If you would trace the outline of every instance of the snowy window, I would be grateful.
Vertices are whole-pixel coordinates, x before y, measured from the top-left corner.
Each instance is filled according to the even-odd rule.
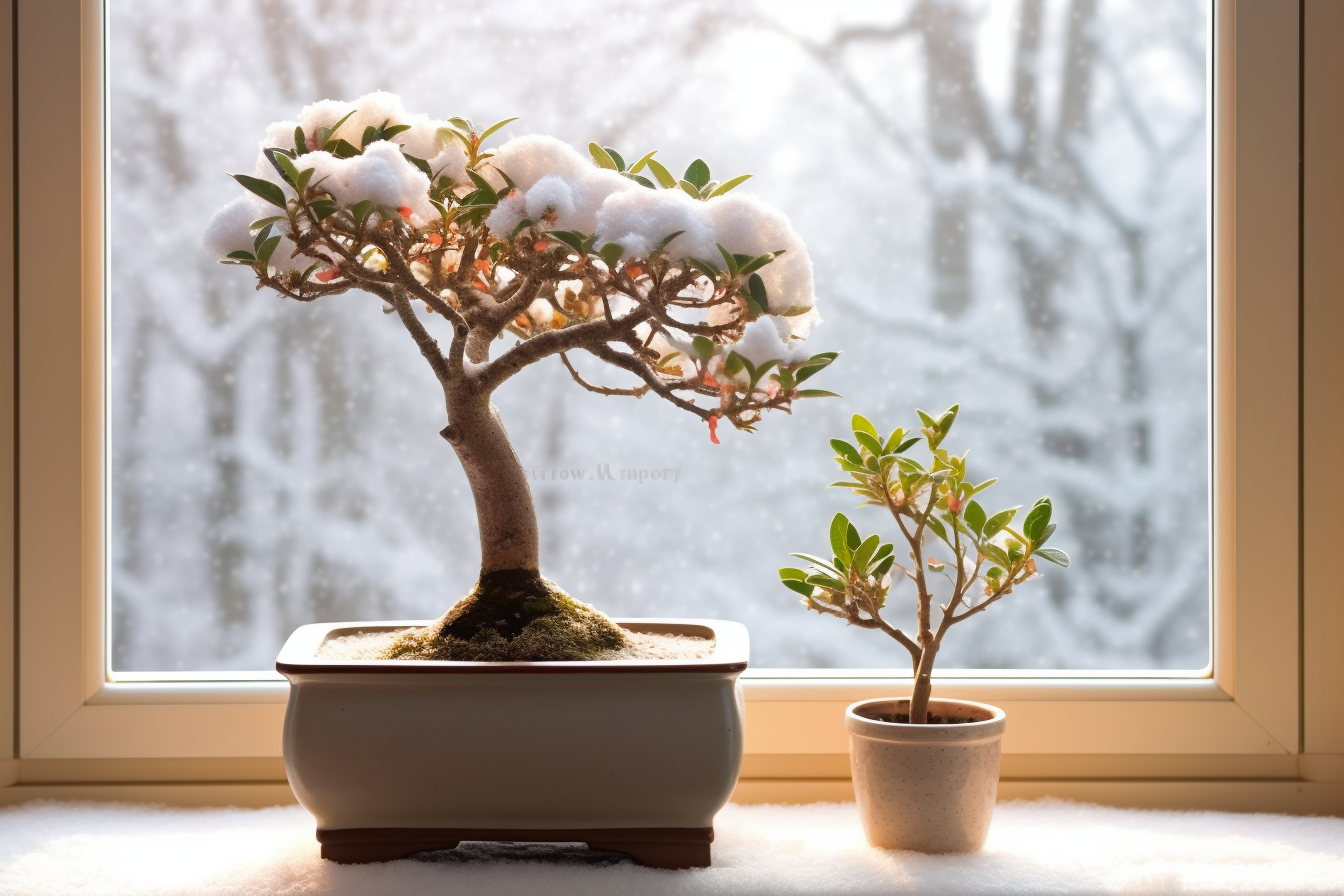
[[[199,246],[206,220],[238,190],[224,172],[250,170],[263,128],[317,99],[393,90],[412,108],[485,121],[519,114],[507,135],[540,132],[685,164],[700,154],[718,171],[754,172],[749,188],[786,210],[811,249],[823,323],[809,344],[845,352],[824,378],[844,399],[813,402],[751,435],[731,432],[715,447],[696,421],[657,402],[592,396],[545,369],[511,383],[495,397],[532,476],[541,524],[543,572],[614,616],[701,616],[737,619],[750,626],[756,667],[905,667],[905,653],[888,639],[806,613],[774,573],[793,550],[821,549],[830,516],[853,502],[836,489],[827,441],[859,410],[887,429],[960,401],[957,437],[994,476],[1000,504],[1053,496],[1062,546],[1075,561],[953,633],[939,658],[944,668],[1202,669],[1210,659],[1207,318],[1209,9],[1197,0],[1145,3],[1116,0],[906,0],[894,3],[503,3],[120,0],[108,4],[110,128],[110,515],[113,670],[265,670],[294,626],[320,620],[436,617],[475,580],[478,547],[470,495],[450,449],[436,435],[443,407],[431,374],[375,300],[355,293],[305,307],[252,291],[246,278],[213,262]]]

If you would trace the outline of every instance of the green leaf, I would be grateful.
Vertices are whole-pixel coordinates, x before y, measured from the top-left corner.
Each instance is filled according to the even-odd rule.
[[[714,351],[715,343],[707,337],[700,335],[695,335],[692,340],[692,349],[702,362],[708,362]]]
[[[517,115],[497,122],[488,127],[479,135],[478,142],[483,143],[486,139],[511,122],[518,120]]]
[[[731,179],[720,185],[710,193],[710,199],[724,194],[730,191],[752,177],[749,173]]]
[[[631,174],[637,173],[643,169],[650,161],[658,150],[652,150],[641,157],[628,169]]]
[[[943,523],[931,514],[926,521],[926,526],[938,537],[946,543],[948,540],[948,535]]]
[[[281,239],[280,235],[275,235],[264,241],[257,250],[257,261],[263,264],[267,264]]]
[[[774,260],[777,257],[775,253],[768,253],[751,258],[739,265],[739,273],[744,276],[758,270]]]
[[[702,259],[694,258],[687,258],[686,262],[689,266],[703,274],[712,280],[716,280],[722,275],[722,271],[715,265],[711,262]]]
[[[585,254],[584,239],[584,235],[574,231],[568,231],[558,230],[549,232],[549,236],[566,244],[580,254]]]
[[[738,264],[735,256],[731,253],[721,244],[716,244],[725,262],[726,269],[732,277],[738,277]]]
[[[230,175],[243,187],[266,201],[282,208],[286,208],[286,199],[282,187],[270,181],[244,174]]]
[[[959,412],[959,404],[954,404],[941,416],[937,422],[937,426],[941,434],[945,436],[950,430]]]
[[[1033,540],[1034,547],[1041,548],[1050,538],[1054,533],[1056,529],[1056,524],[1052,522],[1046,526],[1039,538]]]
[[[878,433],[873,424],[866,418],[861,415],[856,413],[851,417],[851,428],[856,434],[862,432],[872,436],[875,441],[878,437]],[[880,447],[874,454],[879,454],[883,453]]]
[[[934,427],[936,422],[934,420],[931,416],[922,410],[917,409],[917,413],[925,427]]]
[[[381,140],[391,141],[393,137],[411,129],[411,125],[399,124],[388,127],[383,127],[381,131]]]
[[[286,154],[268,149],[266,155],[281,174],[285,180],[297,189],[300,177],[299,173],[296,167]]]
[[[804,581],[789,579],[783,579],[782,584],[787,588],[805,597],[813,596],[814,586]]]
[[[254,251],[259,251],[262,243],[271,235],[274,225],[269,223],[261,228],[256,234],[254,240]]]
[[[869,453],[875,457],[880,457],[882,454],[882,444],[878,439],[867,432],[861,431],[855,431],[855,438],[863,448],[867,449]]]
[[[973,533],[977,536],[982,536],[983,531],[986,521],[986,514],[981,505],[974,501],[970,501],[965,507],[963,513],[963,518],[966,524]]]
[[[463,132],[468,133],[473,131],[474,127],[468,119],[458,116],[448,118],[449,123]]]
[[[779,573],[781,579],[788,580],[796,580],[801,581],[806,579],[807,573],[800,569],[794,568],[780,568]]]
[[[838,393],[825,390],[815,389],[803,389],[795,392],[792,397],[796,399],[823,398],[840,398],[844,397]]]
[[[360,150],[346,140],[338,138],[325,144],[323,148],[338,158],[346,159],[355,157],[361,154]]]
[[[654,175],[659,184],[664,188],[669,189],[674,188],[678,186],[678,181],[661,163],[654,159],[648,157],[647,162],[647,166]]]
[[[845,593],[845,585],[840,579],[821,574],[814,574],[807,579],[807,583],[831,590],[842,594]]]
[[[480,193],[485,194],[485,198],[490,201],[497,201],[498,195],[491,184],[481,175],[476,171],[468,169],[467,174]]]
[[[403,152],[402,154],[405,159],[416,167],[428,177],[432,178],[433,174],[432,170],[427,160]]]
[[[370,125],[365,128],[361,138],[361,146],[366,147],[378,137],[379,131],[375,126]]]
[[[969,494],[974,495],[988,488],[999,481],[995,478],[984,481],[974,487]]]
[[[852,552],[858,548],[862,540],[857,528],[850,522],[846,531],[846,547]]]
[[[278,222],[288,220],[286,216],[271,216],[252,222],[249,226],[249,231],[253,232],[262,230],[268,226]]]
[[[869,564],[880,543],[880,536],[874,534],[865,539],[854,552],[853,559],[851,566],[862,576],[867,574]]]
[[[682,177],[696,188],[698,198],[698,191],[704,188],[709,182],[711,177],[709,168],[703,160],[697,158],[689,165]]]
[[[1047,496],[1037,501],[1028,514],[1024,522],[1022,531],[1026,538],[1034,544],[1038,542],[1050,520],[1052,509],[1051,502]]]
[[[645,187],[651,189],[657,189],[657,186],[647,178],[641,175],[632,175],[626,172],[626,176]]]
[[[759,316],[768,312],[768,301],[765,286],[761,277],[754,273],[748,278],[747,289],[750,300],[756,307],[755,316]]]
[[[604,147],[606,152],[616,165],[618,171],[625,172],[626,168],[623,157],[615,150],[609,147]]]
[[[830,572],[837,573],[838,571],[832,562],[813,555],[802,553],[791,553],[790,556],[804,560]]]
[[[724,364],[724,370],[731,376],[735,376],[744,369],[745,365],[744,359],[736,352],[730,352],[726,358]]]
[[[851,555],[851,550],[847,544],[847,533],[851,525],[847,517],[842,513],[837,513],[833,518],[829,533],[829,543],[836,558],[847,563]]]
[[[698,189],[688,181],[683,179],[677,183],[684,192],[693,198],[698,200],[701,198]]]
[[[362,228],[370,215],[374,210],[374,203],[369,200],[363,200],[350,206],[349,210],[354,220],[357,227]]]
[[[227,257],[231,259],[250,262],[257,261],[253,253],[243,250],[237,250],[228,253]]]
[[[340,204],[331,199],[323,199],[312,202],[309,206],[313,213],[313,216],[319,221],[323,220],[340,210]]]
[[[621,245],[614,243],[606,243],[601,249],[599,253],[602,258],[609,268],[614,269],[619,262],[624,250]]]
[[[294,147],[296,156],[300,156],[308,152],[305,134],[301,126],[296,126],[294,132],[294,137],[295,145]]]
[[[903,453],[907,450],[915,445],[920,440],[920,436],[915,436],[901,443],[896,449],[894,453],[899,454]]]
[[[1011,563],[1007,554],[997,546],[987,542],[979,546],[979,552],[992,561],[1004,567],[1010,567]]]
[[[323,142],[325,143],[331,140],[331,139],[345,122],[359,110],[353,109],[344,116],[326,132]]]
[[[590,142],[589,147],[590,154],[596,164],[600,167],[611,170],[620,171],[615,161],[604,148],[595,142]]]
[[[1034,555],[1060,566],[1067,568],[1070,564],[1070,559],[1064,551],[1052,548],[1042,548],[1035,551]]]
[[[872,573],[876,578],[880,579],[890,571],[894,564],[895,560],[894,556],[885,556],[884,558],[876,562],[873,568]]]
[[[1002,530],[1013,518],[1019,507],[1014,507],[999,512],[988,519],[985,524],[982,534],[984,538],[990,538]]]
[[[831,439],[830,444],[837,455],[857,466],[862,466],[862,460],[858,450],[852,445],[845,440],[837,439]]]

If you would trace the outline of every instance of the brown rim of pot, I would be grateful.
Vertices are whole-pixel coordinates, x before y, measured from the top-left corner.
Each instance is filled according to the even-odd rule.
[[[858,710],[885,705],[897,706],[909,703],[909,697],[885,697],[858,701],[846,708],[845,717],[847,731],[852,734],[878,740],[909,743],[955,743],[966,744],[986,741],[1001,737],[1006,728],[1006,715],[1002,709],[991,705],[968,700],[933,698],[929,701],[929,712],[937,712],[940,708],[969,707],[985,717],[975,721],[945,724],[916,724],[876,720],[860,714]]]

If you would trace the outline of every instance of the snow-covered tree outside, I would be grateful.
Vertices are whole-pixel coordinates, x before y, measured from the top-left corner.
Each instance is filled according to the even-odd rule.
[[[1072,569],[999,606],[942,650],[940,667],[1200,669],[1209,640],[1206,293],[1208,7],[1197,0],[902,0],[878,5],[502,1],[485,10],[445,1],[139,0],[109,4],[110,580],[114,670],[265,670],[293,627],[314,620],[431,617],[472,586],[480,561],[470,489],[445,443],[424,434],[442,427],[443,393],[399,321],[356,292],[305,305],[252,293],[243,271],[218,265],[198,245],[211,214],[239,193],[222,171],[249,172],[264,127],[323,97],[357,97],[385,87],[415,108],[488,120],[500,109],[576,147],[654,148],[676,173],[699,155],[721,172],[754,172],[748,186],[785,212],[809,248],[826,320],[810,341],[846,352],[822,383],[845,399],[796,403],[793,418],[746,436],[725,425],[712,446],[704,422],[650,397],[637,401],[592,396],[543,364],[528,368],[496,396],[536,497],[542,566],[573,593],[617,615],[721,616],[749,625],[755,666],[899,668],[883,638],[798,613],[774,573],[816,520],[853,506],[825,485],[833,476],[824,438],[860,407],[877,419],[963,401],[958,427],[974,476],[1001,475],[1005,493],[1051,493]],[[603,369],[579,353],[571,360],[586,379]]]
[[[398,318],[432,371],[443,393],[446,421],[439,433],[452,447],[472,489],[480,541],[480,576],[472,590],[431,627],[411,630],[391,646],[388,656],[472,660],[573,660],[612,655],[630,646],[620,627],[541,576],[537,518],[527,477],[492,398],[496,390],[531,365],[556,360],[550,370],[601,396],[639,398],[650,394],[704,421],[714,444],[720,419],[750,433],[767,410],[789,410],[795,400],[832,395],[803,384],[835,359],[836,352],[810,353],[802,343],[818,320],[807,248],[781,213],[752,196],[731,192],[750,175],[715,181],[704,161],[696,158],[678,180],[649,151],[628,166],[618,150],[590,143],[592,162],[556,138],[531,134],[488,150],[486,140],[514,119],[479,128],[460,116],[441,120],[406,110],[396,95],[378,91],[349,102],[322,100],[267,128],[253,173],[232,175],[245,191],[213,216],[205,234],[205,248],[222,263],[250,268],[259,286],[305,304],[360,290]],[[633,381],[623,386],[591,382],[578,373],[568,353],[585,353]]]

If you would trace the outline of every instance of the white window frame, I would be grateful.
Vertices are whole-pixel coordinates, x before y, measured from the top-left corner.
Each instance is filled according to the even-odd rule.
[[[1344,631],[1344,605],[1332,564],[1343,534],[1344,481],[1337,459],[1344,429],[1337,410],[1344,356],[1334,345],[1344,328],[1344,269],[1336,209],[1344,206],[1344,177],[1311,159],[1344,158],[1344,124],[1329,92],[1344,76],[1344,5],[1325,0],[1216,0],[1213,358],[1213,661],[1208,674],[1195,678],[1053,676],[937,679],[938,693],[996,702],[1009,712],[1001,796],[1059,795],[1121,804],[1344,812],[1344,657],[1333,643]],[[104,109],[102,4],[96,0],[0,0],[0,233],[0,397],[0,567],[14,573],[0,578],[0,804],[51,796],[159,799],[170,802],[262,804],[290,799],[279,754],[287,685],[279,682],[136,682],[108,680],[104,592]],[[848,799],[848,763],[841,709],[852,700],[902,691],[901,677],[840,678],[798,676],[747,679],[747,753],[738,800]],[[1307,182],[1299,182],[1299,154],[1305,144]],[[72,250],[69,230],[78,223],[80,248]]]

